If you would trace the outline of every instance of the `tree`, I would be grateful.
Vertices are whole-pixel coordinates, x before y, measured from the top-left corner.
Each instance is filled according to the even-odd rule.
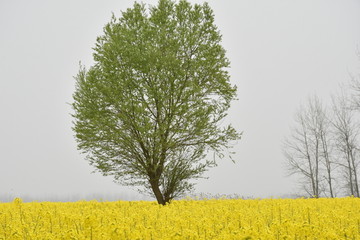
[[[334,132],[336,141],[336,145],[337,149],[340,154],[338,164],[343,167],[345,177],[349,191],[352,196],[360,197],[359,190],[359,183],[358,179],[359,171],[358,169],[359,161],[356,155],[358,151],[357,147],[358,145],[357,140],[359,136],[358,123],[356,122],[354,109],[351,105],[350,100],[343,88],[342,90],[338,95],[334,95],[332,99],[333,105],[333,109],[334,115],[332,123],[334,127]]]
[[[313,109],[316,117],[316,126],[313,133],[319,136],[320,146],[320,162],[324,169],[323,177],[325,181],[324,193],[331,197],[331,198],[335,197],[334,180],[334,166],[333,145],[332,128],[330,119],[327,110],[323,105],[319,98],[316,95],[313,99],[313,103],[309,106]],[[319,170],[322,171],[322,169]]]
[[[306,105],[299,109],[295,117],[296,125],[292,130],[290,137],[286,138],[284,143],[283,150],[289,169],[290,174],[300,174],[304,180],[304,190],[312,197],[319,197],[321,193],[329,193],[330,197],[334,197],[333,176],[332,177],[333,167],[333,163],[331,153],[330,123],[325,108],[316,95],[315,97],[309,98]],[[324,179],[326,181],[324,189],[321,188],[321,184]]]
[[[104,28],[104,34],[98,38],[94,52],[94,65],[87,70],[82,66],[76,78],[76,87],[73,106],[74,130],[79,149],[85,153],[88,161],[102,174],[114,176],[115,180],[125,185],[136,186],[151,192],[156,198],[159,204],[164,204],[192,189],[194,184],[191,180],[200,178],[207,169],[216,165],[215,159],[205,161],[207,153],[214,152],[217,156],[222,157],[222,151],[229,147],[232,140],[240,139],[240,135],[231,125],[221,126],[221,122],[224,118],[232,100],[236,99],[236,87],[230,84],[228,71],[229,61],[221,44],[221,36],[214,22],[214,15],[207,3],[192,5],[184,0],[177,3],[170,0],[160,0],[157,6],[151,7],[147,10],[144,4],[135,3],[133,7],[126,10],[118,20],[113,16],[110,22]]]

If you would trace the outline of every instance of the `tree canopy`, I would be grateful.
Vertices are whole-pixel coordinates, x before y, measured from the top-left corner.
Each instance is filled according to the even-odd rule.
[[[85,154],[88,161],[102,174],[114,176],[115,180],[125,185],[137,186],[151,192],[160,204],[164,204],[192,189],[194,183],[190,180],[201,177],[206,170],[216,165],[215,158],[210,160],[205,157],[211,151],[221,156],[224,149],[229,147],[230,141],[240,139],[240,134],[230,125],[221,124],[232,101],[236,98],[236,86],[231,85],[228,70],[230,64],[221,45],[221,36],[214,22],[214,13],[207,3],[193,5],[184,0],[177,2],[169,0],[159,0],[158,5],[147,8],[144,4],[136,3],[130,8],[123,12],[120,18],[113,16],[110,22],[105,26],[103,35],[98,37],[94,52],[94,64],[88,70],[82,65],[76,78],[76,87],[73,104],[74,130],[79,149]]]

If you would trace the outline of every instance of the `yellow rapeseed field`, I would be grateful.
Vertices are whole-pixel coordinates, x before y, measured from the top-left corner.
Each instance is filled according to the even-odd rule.
[[[21,199],[16,199],[11,203],[0,203],[0,239],[47,239],[92,239],[96,240],[107,239],[155,239],[207,239],[263,239],[267,240],[276,239],[360,239],[360,199],[354,198],[338,198],[336,199],[295,199],[233,200],[183,200],[173,201],[170,205],[164,206],[159,205],[155,202],[139,201],[126,201],[106,202],[88,201],[57,203],[53,202],[42,202],[22,203]]]

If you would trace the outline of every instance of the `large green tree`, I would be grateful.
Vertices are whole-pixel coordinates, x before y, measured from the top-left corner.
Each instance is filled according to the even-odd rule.
[[[123,12],[119,20],[113,16],[111,20],[104,28],[104,34],[98,38],[94,51],[94,65],[87,70],[82,66],[76,78],[76,89],[73,97],[74,119],[74,129],[79,149],[86,153],[87,159],[94,167],[104,175],[113,175],[116,181],[126,185],[138,186],[142,189],[149,190],[156,198],[159,204],[164,204],[190,190],[194,184],[192,180],[200,177],[208,168],[216,165],[215,158],[209,160],[205,158],[210,151],[221,156],[224,149],[229,147],[230,141],[240,139],[240,134],[230,125],[219,124],[224,118],[232,100],[236,98],[236,87],[230,84],[228,71],[229,61],[221,44],[221,36],[214,22],[214,13],[207,3],[193,5],[184,0],[177,3],[170,0],[160,0],[157,5],[147,9],[144,4],[136,3],[130,8]]]

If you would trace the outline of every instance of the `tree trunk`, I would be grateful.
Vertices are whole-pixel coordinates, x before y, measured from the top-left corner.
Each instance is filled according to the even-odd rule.
[[[327,174],[327,181],[329,186],[329,190],[331,198],[334,198],[333,188],[332,184],[331,167],[331,163],[329,159],[327,152],[325,155],[327,157],[325,157]]]
[[[347,148],[347,158],[348,166],[349,176],[350,192],[353,197],[354,195],[353,180],[352,174],[352,170],[350,156],[349,150]]]
[[[325,160],[325,164],[327,172],[327,179],[329,187],[329,190],[331,198],[334,198],[333,188],[332,184],[331,167],[331,163],[330,159],[327,145],[327,141],[324,132],[321,136],[322,146],[323,148],[323,152]]]
[[[330,194],[331,198],[334,198],[334,196],[332,184],[332,180],[330,166],[327,170],[328,176],[328,181]]]
[[[162,194],[160,190],[158,181],[150,180],[150,183],[154,194],[157,200],[158,204],[166,205],[164,204],[166,203]]]
[[[354,179],[354,191],[356,195],[356,197],[360,197],[358,182],[357,174],[357,170],[356,166],[353,152],[351,150],[350,154],[351,152],[351,160],[352,166],[354,173],[353,171]]]
[[[316,136],[315,157],[315,178],[316,188],[315,192],[316,198],[319,198],[319,141],[317,136]]]
[[[307,135],[303,124],[304,134],[304,140],[306,151],[306,156],[308,161],[309,171],[310,178],[311,182],[312,190],[312,196],[310,197],[314,197],[316,194],[315,189],[316,189],[314,176],[312,164],[310,155],[309,146],[307,139]]]

